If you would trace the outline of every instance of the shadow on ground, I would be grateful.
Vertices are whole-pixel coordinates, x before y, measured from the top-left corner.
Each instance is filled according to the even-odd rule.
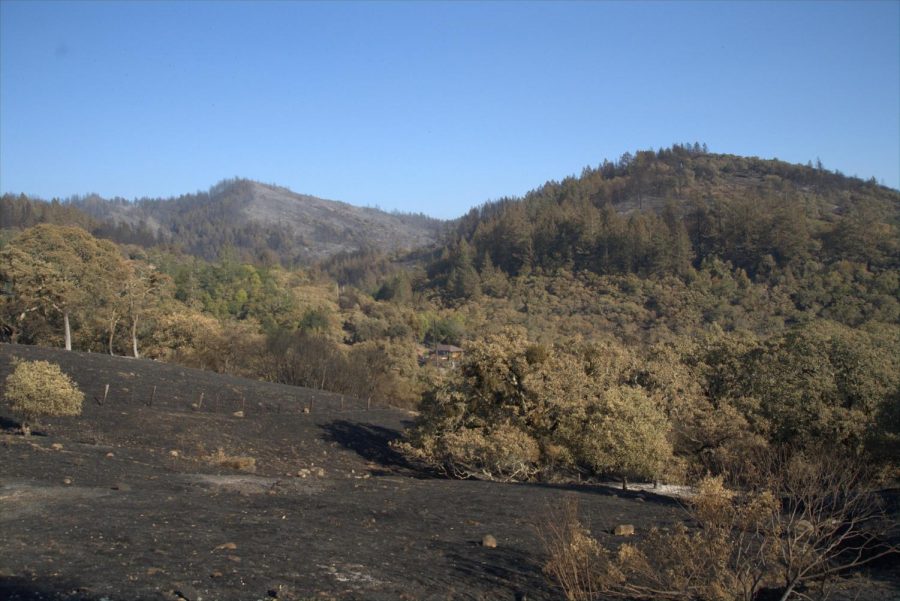
[[[99,601],[103,596],[92,594],[71,581],[41,577],[39,582],[20,577],[0,577],[0,598],[9,601]]]
[[[530,486],[538,488],[546,488],[577,493],[633,500],[670,507],[681,507],[685,504],[677,498],[664,494],[656,493],[651,490],[639,490],[631,489],[627,490],[598,483],[536,482],[521,483],[522,486]]]
[[[542,577],[542,566],[533,556],[511,548],[488,549],[481,546],[480,541],[472,541],[469,548],[462,553],[458,547],[452,548],[448,545],[445,551],[460,579],[471,582],[481,581],[487,590],[498,592],[498,589],[508,589],[509,595],[501,598],[514,599],[526,598],[525,591],[546,589],[549,582]]]
[[[22,423],[14,419],[4,416],[0,416],[0,432],[10,434],[22,434]],[[47,436],[46,432],[42,430],[33,429],[29,432],[33,436]],[[37,426],[32,426],[33,428]]]
[[[405,470],[417,471],[416,467],[412,465],[398,452],[391,448],[390,443],[401,436],[400,431],[369,423],[362,423],[343,420],[336,420],[321,426],[324,440],[335,443],[346,449],[353,451],[366,460],[387,468],[401,468]]]

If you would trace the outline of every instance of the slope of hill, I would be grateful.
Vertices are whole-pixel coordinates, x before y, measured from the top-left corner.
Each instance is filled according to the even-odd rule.
[[[432,265],[431,273],[465,273],[470,262],[478,269],[496,267],[509,275],[564,269],[602,274],[683,275],[690,266],[699,267],[704,261],[719,259],[751,276],[790,266],[797,268],[814,262],[825,265],[843,261],[857,262],[877,270],[900,268],[900,192],[882,186],[815,167],[789,164],[781,161],[708,153],[694,147],[675,146],[669,149],[642,151],[583,171],[581,176],[551,181],[520,198],[504,199],[475,208],[457,222],[456,236],[441,264]],[[456,248],[461,240],[467,244],[462,250]]]
[[[540,516],[543,508],[567,495],[577,496],[596,518],[599,531],[626,519],[638,524],[671,523],[679,509],[670,499],[635,492],[616,495],[602,487],[517,486],[494,483],[437,479],[406,465],[387,445],[411,417],[407,412],[391,409],[365,410],[365,404],[316,391],[260,383],[146,361],[0,344],[0,382],[10,371],[10,356],[57,361],[88,395],[81,417],[48,419],[30,440],[15,432],[15,419],[0,407],[0,586],[2,599],[93,601],[108,599],[243,601],[262,598],[355,600],[438,599],[556,599],[557,593],[541,574],[542,554],[538,537],[529,523]],[[496,536],[497,549],[480,545],[485,534]]]
[[[224,249],[234,250],[245,260],[291,264],[306,263],[344,252],[372,249],[387,252],[420,247],[436,242],[444,222],[419,214],[396,214],[295,193],[285,188],[241,179],[222,181],[208,191],[166,199],[142,199],[132,203],[119,199],[107,200],[95,195],[74,198],[65,203],[42,203],[30,207],[27,199],[7,195],[3,199],[4,226],[26,227],[42,221],[86,226],[96,235],[109,238],[121,243],[132,243],[145,246],[164,245],[207,259],[217,259]]]
[[[541,574],[546,555],[535,528],[562,499],[576,499],[599,540],[609,545],[646,540],[652,527],[671,527],[687,518],[682,505],[650,491],[619,491],[599,485],[514,484],[439,479],[405,462],[387,445],[411,419],[407,412],[390,409],[365,410],[365,404],[318,391],[259,383],[149,361],[3,344],[0,348],[0,382],[11,371],[10,357],[57,361],[87,394],[81,417],[47,419],[30,439],[16,433],[16,419],[0,405],[0,575],[0,597],[16,601],[88,601],[138,599],[153,601],[244,601],[248,599],[382,601],[401,599],[559,599],[563,593]],[[838,585],[834,599],[892,600],[898,592],[896,562],[891,559]],[[624,539],[611,532],[620,523],[635,524],[635,536]],[[497,548],[481,545],[486,534],[496,537]]]

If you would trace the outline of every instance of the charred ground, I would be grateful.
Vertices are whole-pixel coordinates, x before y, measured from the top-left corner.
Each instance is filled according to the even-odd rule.
[[[16,417],[0,409],[0,597],[12,599],[124,600],[395,599],[558,599],[563,597],[540,573],[544,557],[534,526],[563,495],[576,495],[594,531],[603,537],[619,523],[635,523],[638,538],[652,526],[670,524],[686,517],[678,503],[665,497],[592,486],[512,485],[436,478],[407,464],[387,446],[413,418],[407,411],[367,407],[360,401],[318,391],[262,383],[147,361],[0,344],[0,382],[10,372],[12,356],[58,362],[87,395],[81,417],[45,420],[30,439],[17,434]],[[854,587],[866,599],[890,599],[900,597],[900,585],[887,577],[897,565],[884,565],[865,575]],[[497,537],[497,549],[481,546],[485,534]]]

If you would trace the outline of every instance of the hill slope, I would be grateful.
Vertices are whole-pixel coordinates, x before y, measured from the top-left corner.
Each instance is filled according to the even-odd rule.
[[[65,203],[41,203],[22,197],[4,196],[2,210],[5,226],[27,227],[41,221],[86,226],[97,236],[145,246],[166,245],[206,259],[216,259],[225,248],[235,251],[244,259],[289,264],[306,263],[344,252],[371,249],[389,252],[420,247],[436,242],[444,222],[419,214],[396,214],[295,193],[285,188],[242,179],[222,181],[208,191],[166,199],[142,199],[132,203],[121,199],[104,199],[98,196],[76,197]]]
[[[528,599],[548,601],[559,597],[541,574],[542,552],[530,520],[565,495],[576,495],[607,530],[618,519],[670,523],[678,509],[669,499],[648,495],[645,502],[636,501],[637,493],[614,496],[605,488],[520,486],[436,479],[403,464],[387,446],[410,417],[406,412],[389,409],[367,411],[347,398],[343,409],[338,395],[236,379],[152,362],[31,347],[0,345],[0,382],[10,370],[9,356],[58,361],[88,395],[82,417],[48,420],[30,440],[15,433],[14,420],[0,407],[0,572],[0,598],[87,601],[137,599],[159,601],[276,599],[291,601],[313,599],[384,601],[400,599],[512,599],[524,592]],[[238,469],[216,458],[222,456],[255,458],[255,470]],[[481,546],[482,537],[490,532],[500,542],[496,549]],[[100,406],[93,397],[102,397],[105,384],[111,384],[107,401]],[[244,406],[244,417],[232,414]]]
[[[639,275],[678,274],[709,259],[720,259],[752,276],[774,267],[799,266],[812,261],[826,264],[851,260],[878,269],[900,268],[900,191],[814,167],[788,164],[781,161],[716,154],[677,145],[671,148],[624,155],[619,161],[585,169],[580,176],[551,181],[520,198],[503,199],[474,209],[457,222],[457,237],[469,246],[455,253],[469,256],[456,261],[456,272],[462,274],[470,257],[477,269],[487,262],[510,275],[564,269],[605,274],[635,273]],[[433,273],[452,270],[452,262],[431,268]]]

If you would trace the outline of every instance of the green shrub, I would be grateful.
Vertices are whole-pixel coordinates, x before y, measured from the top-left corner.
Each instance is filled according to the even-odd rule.
[[[459,373],[451,375],[444,385],[423,401],[420,416],[403,441],[396,443],[395,448],[412,460],[422,462],[453,477],[475,477],[496,480],[528,480],[540,476],[554,477],[575,472],[592,476],[655,478],[665,475],[674,457],[669,438],[671,426],[660,401],[646,390],[631,384],[638,363],[631,353],[612,342],[604,345],[574,345],[570,347],[540,347],[530,342],[523,331],[511,329],[469,346]]]
[[[67,375],[63,373],[58,365],[43,361],[18,361],[14,370],[5,380],[5,398],[14,412],[23,416],[26,423],[22,425],[24,431],[28,432],[27,423],[32,422],[39,416],[68,416],[81,414],[84,395]]]

